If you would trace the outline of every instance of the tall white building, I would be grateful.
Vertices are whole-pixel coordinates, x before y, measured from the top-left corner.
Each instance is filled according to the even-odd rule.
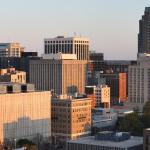
[[[144,104],[149,100],[150,100],[150,54],[139,54],[137,61],[137,65],[133,65],[129,66],[128,79],[128,95],[129,103],[131,107],[136,108],[138,107],[141,111],[142,109]]]
[[[51,53],[55,54],[59,52],[66,54],[75,54],[77,55],[77,59],[80,60],[88,60],[89,56],[89,40],[88,38],[78,37],[70,37],[58,36],[55,38],[48,38],[44,39],[44,53],[47,54],[53,54]]]
[[[0,57],[21,57],[21,52],[23,52],[24,51],[24,47],[21,46],[20,43],[0,43]]]

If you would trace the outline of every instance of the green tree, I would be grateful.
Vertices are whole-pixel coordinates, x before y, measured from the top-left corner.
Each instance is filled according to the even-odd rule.
[[[27,139],[21,139],[17,141],[17,146],[22,147],[26,147],[26,150],[37,150],[37,148],[35,144],[31,141]]]
[[[147,101],[144,106],[143,109],[143,116],[142,120],[144,127],[145,128],[149,128],[150,126],[150,101]]]
[[[137,113],[139,112],[134,112],[130,114],[127,114],[119,123],[119,129],[120,131],[129,132],[133,135],[139,136],[142,135],[143,129],[143,125],[141,120],[141,116]]]

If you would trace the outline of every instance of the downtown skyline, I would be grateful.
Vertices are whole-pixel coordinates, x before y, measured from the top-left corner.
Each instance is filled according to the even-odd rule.
[[[124,1],[116,0],[111,1],[101,0],[92,0],[94,1],[87,0],[79,1],[67,0],[61,1],[55,0],[45,0],[44,2],[40,0],[25,1],[23,0],[21,1],[15,0],[12,2],[7,0],[5,1],[1,1],[0,11],[1,23],[0,30],[1,28],[1,33],[0,42],[19,42],[26,47],[26,51],[38,51],[40,54],[44,52],[43,44],[44,42],[44,38],[52,38],[58,36],[56,35],[74,36],[74,32],[78,36],[88,37],[91,42],[91,50],[95,50],[99,52],[103,52],[106,59],[136,59],[137,49],[137,37],[139,25],[139,21],[141,17],[146,6],[149,6],[149,2],[146,0],[132,0],[132,2],[129,0]]]

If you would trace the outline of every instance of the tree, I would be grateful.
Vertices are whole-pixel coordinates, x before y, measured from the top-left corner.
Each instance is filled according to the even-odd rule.
[[[143,109],[143,116],[142,120],[144,125],[144,128],[149,128],[150,126],[150,101],[147,101],[144,106]]]
[[[35,144],[31,141],[27,139],[21,139],[17,141],[17,145],[20,147],[26,147],[26,150],[37,150],[37,148]]]
[[[139,136],[142,135],[143,129],[143,125],[141,120],[141,116],[138,116],[140,115],[136,112],[132,112],[134,113],[128,114],[119,122],[119,129],[120,131],[129,132],[133,135]]]

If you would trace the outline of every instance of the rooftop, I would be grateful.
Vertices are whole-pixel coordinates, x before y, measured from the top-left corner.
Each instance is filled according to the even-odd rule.
[[[76,54],[63,54],[60,52],[56,54],[44,54],[42,55],[43,59],[49,59],[62,60],[62,59],[65,60],[77,60],[77,58]]]
[[[85,144],[90,145],[88,144],[92,145],[103,146],[108,147],[106,146],[112,147],[127,148],[132,147],[138,145],[142,145],[143,143],[143,138],[141,137],[137,137],[133,136],[135,137],[131,136],[132,137],[128,140],[127,140],[119,142],[107,141],[99,140],[95,140],[95,137],[93,136],[87,136],[89,137],[84,137],[74,141],[69,141],[69,143]]]

